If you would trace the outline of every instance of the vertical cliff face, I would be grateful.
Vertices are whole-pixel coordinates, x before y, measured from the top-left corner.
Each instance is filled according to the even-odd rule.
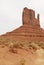
[[[44,30],[40,28],[40,20],[39,22],[40,18],[39,20],[39,14],[37,14],[37,19],[35,16],[35,11],[31,9],[29,9],[25,7],[23,10],[22,17],[22,23],[23,25],[15,30],[11,31],[13,32],[9,32],[6,34],[1,36],[4,36],[10,39],[18,40],[22,41],[21,40],[27,41],[25,40],[32,41],[44,41]]]
[[[31,9],[29,9],[25,7],[22,14],[22,21],[23,25],[30,25],[28,26],[32,25],[30,26],[40,27],[39,18],[39,14],[38,14],[36,19],[35,17],[35,11]]]

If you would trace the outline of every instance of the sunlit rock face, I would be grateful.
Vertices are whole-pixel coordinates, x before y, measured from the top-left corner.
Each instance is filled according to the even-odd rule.
[[[40,26],[39,21],[39,13],[37,16],[37,20],[35,17],[35,11],[31,9],[29,9],[25,7],[23,11],[22,17],[23,25],[27,25],[36,26],[34,27],[38,26],[36,27]]]
[[[40,28],[40,23],[39,14],[37,14],[37,18],[35,18],[35,11],[31,9],[28,9],[26,6],[23,10],[22,15],[22,26],[21,26],[15,30],[14,30],[11,32],[9,32],[4,35],[1,35],[10,39],[18,40],[22,41],[20,40],[29,41],[44,41],[44,30]]]

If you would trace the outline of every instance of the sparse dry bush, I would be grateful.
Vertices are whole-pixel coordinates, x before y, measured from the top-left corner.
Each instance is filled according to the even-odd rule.
[[[36,43],[40,48],[44,49],[44,42],[36,42]]]
[[[9,47],[9,51],[13,53],[17,53],[17,50],[14,49],[14,43],[10,42],[8,46]]]
[[[17,55],[17,49],[11,48],[8,50],[13,53],[16,53]]]
[[[28,49],[32,49],[36,51],[39,47],[38,46],[36,43],[32,42],[33,43],[30,43],[28,47],[30,48]]]
[[[21,50],[22,46],[21,43],[17,42],[12,43],[14,42],[10,42],[9,46],[9,50],[13,53],[17,53],[17,50],[14,49],[17,48],[15,49],[20,48]]]
[[[40,46],[43,50],[44,48],[44,43],[42,42],[41,42],[37,45]]]

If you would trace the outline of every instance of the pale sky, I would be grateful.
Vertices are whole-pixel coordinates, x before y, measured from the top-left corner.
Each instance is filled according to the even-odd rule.
[[[22,25],[22,12],[24,7],[29,7],[27,8],[35,10],[36,16],[38,12],[40,15],[40,24],[43,29],[44,27],[44,0],[0,0],[0,34],[4,34],[5,33],[13,30],[17,28]]]

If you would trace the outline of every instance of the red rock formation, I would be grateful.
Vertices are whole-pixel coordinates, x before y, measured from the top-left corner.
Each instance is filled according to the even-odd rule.
[[[35,26],[40,27],[39,20],[39,13],[37,16],[37,20],[35,17],[35,11],[31,9],[24,8],[22,16],[22,20],[24,25],[26,24],[27,25],[28,24],[32,26],[34,26],[37,27]]]
[[[25,7],[22,14],[22,23],[23,25],[17,29],[12,31],[13,32],[8,32],[7,34],[3,35],[1,35],[10,39],[18,40],[22,41],[20,40],[24,41],[23,40],[27,41],[25,40],[30,41],[44,41],[44,30],[40,28],[39,13],[37,16],[37,18],[35,18],[35,11],[31,9],[29,9]]]

